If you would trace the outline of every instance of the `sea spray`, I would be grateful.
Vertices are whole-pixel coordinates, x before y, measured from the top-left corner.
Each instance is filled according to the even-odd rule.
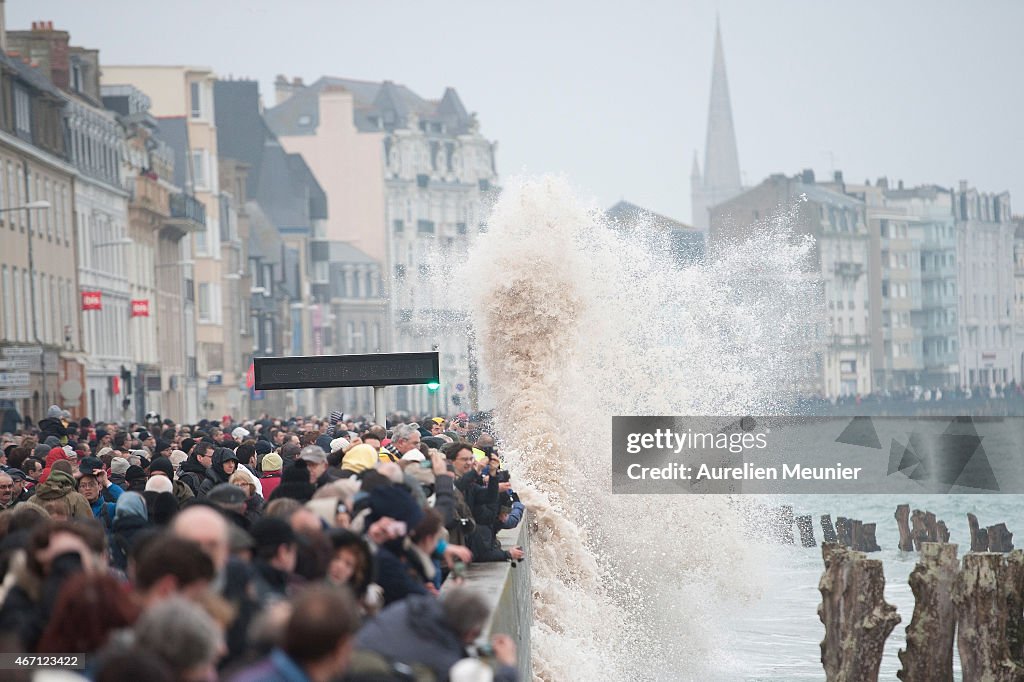
[[[478,237],[463,272],[482,360],[495,402],[495,421],[531,520],[535,625],[532,635],[537,680],[647,679],[721,679],[730,645],[715,614],[720,600],[755,597],[759,588],[757,562],[740,532],[739,507],[724,496],[611,496],[611,416],[637,414],[744,414],[779,410],[791,396],[783,389],[807,370],[820,306],[814,279],[805,273],[811,242],[794,238],[785,213],[764,224],[752,241],[707,254],[702,262],[681,270],[651,224],[609,225],[597,209],[582,204],[564,179],[548,177],[511,181],[490,215],[487,232]]]

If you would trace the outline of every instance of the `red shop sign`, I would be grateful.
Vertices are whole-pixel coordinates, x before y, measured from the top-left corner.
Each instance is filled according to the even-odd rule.
[[[82,303],[82,311],[93,310],[102,310],[102,291],[81,291]]]

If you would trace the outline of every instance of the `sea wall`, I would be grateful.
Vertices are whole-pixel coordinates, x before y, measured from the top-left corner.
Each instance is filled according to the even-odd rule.
[[[523,548],[527,558],[515,564],[508,562],[475,563],[468,567],[466,584],[484,594],[491,607],[491,617],[478,641],[488,643],[492,634],[506,634],[512,637],[517,644],[519,681],[528,682],[533,679],[530,652],[530,632],[532,624],[532,596],[529,561],[530,553],[527,513],[516,529],[500,531],[498,538],[503,548],[507,549],[518,546]]]

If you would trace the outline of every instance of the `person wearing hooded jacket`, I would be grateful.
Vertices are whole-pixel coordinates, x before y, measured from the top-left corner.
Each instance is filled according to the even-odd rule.
[[[50,473],[53,465],[56,461],[63,460],[70,460],[65,450],[59,446],[55,446],[48,451],[45,458],[45,466],[38,480],[38,483],[45,483]]]
[[[216,486],[223,483],[228,483],[231,475],[236,470],[238,463],[238,458],[233,451],[228,448],[221,447],[214,452],[212,465],[207,470],[205,479],[200,486],[198,497],[204,497]]]
[[[208,464],[211,460],[212,452],[208,450],[209,446],[204,444],[201,448],[198,444],[179,467],[178,480],[186,484],[192,491],[195,497],[199,495],[202,484],[205,480]]]
[[[35,505],[45,509],[48,503],[55,502],[62,502],[67,509],[69,518],[88,519],[94,518],[91,506],[83,496],[77,492],[75,482],[72,475],[60,470],[53,470],[46,481],[36,486],[35,493],[26,503]]]
[[[142,495],[134,492],[125,492],[118,500],[114,516],[110,548],[112,563],[115,567],[123,571],[127,569],[127,561],[138,539],[147,532],[150,526],[146,501]]]
[[[63,412],[59,406],[55,405],[51,405],[48,410],[46,417],[38,422],[37,426],[40,431],[39,440],[44,443],[48,437],[52,436],[57,438],[60,443],[67,443],[68,432],[62,420],[62,416]]]

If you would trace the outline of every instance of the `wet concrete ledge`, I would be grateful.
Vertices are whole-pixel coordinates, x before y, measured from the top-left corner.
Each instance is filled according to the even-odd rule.
[[[505,550],[518,546],[523,547],[527,558],[513,565],[509,562],[474,563],[468,567],[466,584],[473,589],[478,589],[485,597],[491,607],[491,617],[481,636],[480,641],[489,641],[492,634],[509,634],[517,643],[519,680],[525,682],[532,680],[532,671],[530,651],[530,634],[532,623],[532,595],[529,560],[530,556],[528,525],[528,512],[526,512],[517,528],[499,532],[498,539]]]

